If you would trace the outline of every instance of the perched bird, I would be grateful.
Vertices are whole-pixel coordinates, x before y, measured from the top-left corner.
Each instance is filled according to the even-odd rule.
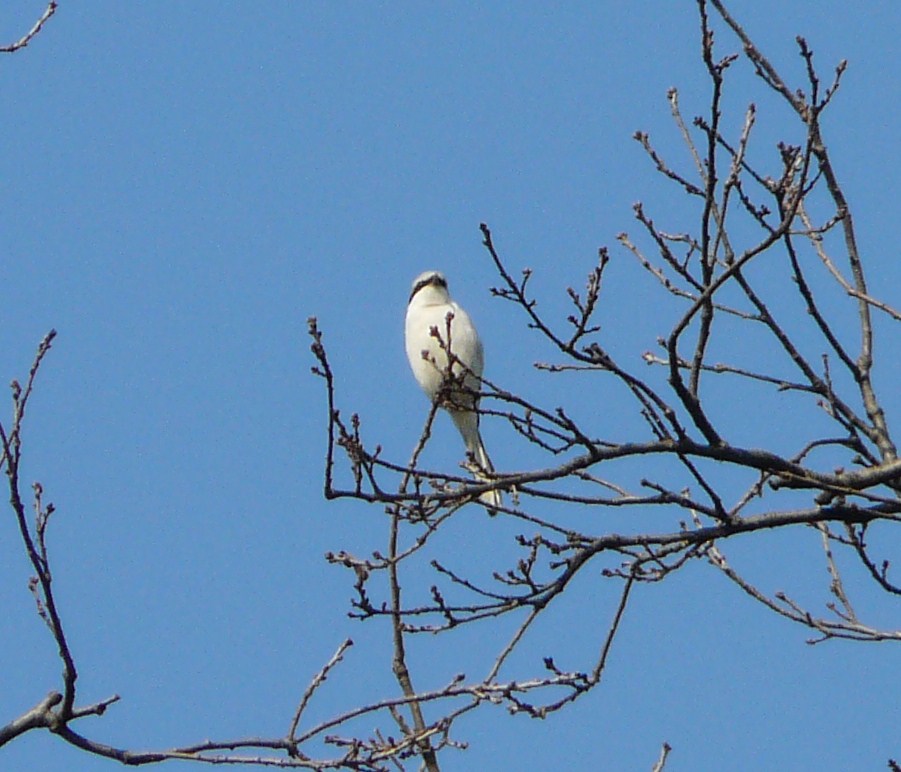
[[[477,467],[489,475],[475,473],[478,480],[488,481],[494,469],[480,436],[478,409],[480,381],[484,365],[483,345],[469,316],[449,295],[446,277],[438,271],[425,271],[414,280],[406,314],[405,329],[406,352],[415,378],[431,400],[445,398],[442,406],[448,411]],[[491,509],[502,505],[501,491],[491,490],[482,494],[479,499]],[[448,379],[448,348],[454,360],[449,372],[453,377]],[[440,339],[431,333],[434,328]]]

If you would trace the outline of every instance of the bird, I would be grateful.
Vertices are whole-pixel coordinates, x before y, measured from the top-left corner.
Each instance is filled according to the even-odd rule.
[[[463,439],[467,453],[471,456],[478,470],[474,474],[479,481],[492,481],[494,469],[480,435],[478,410],[480,382],[484,367],[484,351],[482,342],[469,314],[450,298],[447,280],[440,271],[430,270],[420,274],[413,282],[405,319],[405,344],[407,356],[415,378],[431,401],[441,400]],[[502,496],[499,490],[489,490],[480,495],[480,499],[491,512],[502,505]],[[448,373],[448,349],[453,360]]]

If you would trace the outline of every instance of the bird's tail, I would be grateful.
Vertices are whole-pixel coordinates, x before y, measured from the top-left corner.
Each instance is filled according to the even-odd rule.
[[[492,476],[494,468],[482,441],[479,430],[478,415],[475,411],[467,410],[457,410],[449,412],[463,438],[467,451],[472,456],[477,468],[473,472],[474,477],[481,482],[489,482],[495,480]],[[502,506],[502,496],[500,490],[489,490],[480,495],[480,501],[488,507],[491,514],[494,514],[493,510]],[[478,471],[483,470],[484,474]]]
[[[490,473],[494,473],[494,467],[482,442],[479,436],[474,448],[471,449],[476,461],[478,467]],[[480,501],[488,507],[491,514],[494,514],[494,510],[502,506],[503,503],[501,491],[496,489],[487,491],[480,495]],[[476,479],[483,482],[487,482],[493,479],[476,471],[475,470],[474,475]]]

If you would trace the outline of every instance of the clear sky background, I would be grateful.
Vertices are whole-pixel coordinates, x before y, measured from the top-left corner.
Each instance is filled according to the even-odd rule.
[[[548,311],[562,310],[566,285],[580,286],[602,243],[615,255],[603,319],[612,346],[630,367],[667,327],[657,288],[616,243],[616,233],[636,228],[630,206],[639,198],[676,224],[685,204],[654,173],[631,134],[645,128],[674,155],[679,151],[664,94],[678,85],[687,116],[703,110],[706,96],[694,2],[372,3],[64,2],[28,50],[2,59],[0,379],[24,378],[38,341],[53,326],[60,334],[41,374],[25,433],[26,483],[39,478],[57,508],[50,539],[58,598],[81,675],[80,702],[123,695],[104,717],[80,721],[76,729],[110,743],[138,749],[251,734],[282,735],[308,681],[347,635],[359,643],[317,699],[315,718],[394,692],[385,627],[346,619],[353,577],[323,561],[326,550],[369,552],[382,546],[387,525],[381,509],[321,497],[326,415],[322,383],[311,376],[305,319],[317,315],[339,380],[340,405],[363,414],[365,435],[398,461],[407,459],[428,408],[405,363],[401,331],[410,280],[425,268],[441,268],[481,329],[492,381],[618,425],[600,385],[567,389],[530,368],[551,355],[513,307],[489,296],[495,278],[477,226],[487,221],[512,268],[530,266]],[[664,739],[674,746],[668,770],[872,770],[901,753],[898,644],[803,643],[809,634],[757,606],[700,561],[658,586],[639,588],[614,649],[605,683],[570,709],[541,722],[485,708],[457,727],[470,750],[441,757],[446,770],[649,770]],[[759,0],[731,5],[759,45],[800,85],[794,35],[807,36],[825,73],[843,56],[851,66],[826,125],[827,139],[850,200],[875,287],[897,304],[900,80],[897,38],[901,7],[896,1]],[[59,685],[60,664],[26,587],[29,569],[9,512],[0,521],[0,720],[5,724]],[[533,635],[519,672],[534,675],[548,653],[585,668],[617,595],[594,571]],[[747,542],[743,566],[769,591],[785,589],[822,608],[827,579],[815,542],[806,535]],[[414,677],[420,689],[441,686],[455,672],[483,673],[483,634],[462,632],[414,648]],[[34,731],[0,752],[1,769],[93,772],[117,767]],[[762,98],[744,64],[737,70],[726,123],[738,132],[745,102],[758,100],[763,158],[785,124],[786,108]],[[461,553],[472,543],[492,549],[509,534],[474,508],[444,547]],[[3,42],[15,40],[44,9],[37,1],[5,3],[0,15]],[[429,464],[452,469],[463,454],[450,422],[441,418]],[[503,428],[486,426],[486,443],[502,469],[520,466]],[[874,622],[898,626],[898,610],[867,593],[857,600]],[[890,412],[898,416],[897,380],[885,376]],[[791,433],[790,422],[762,428],[756,419],[747,430]],[[719,51],[739,49],[725,34]],[[899,372],[887,353],[883,373]]]

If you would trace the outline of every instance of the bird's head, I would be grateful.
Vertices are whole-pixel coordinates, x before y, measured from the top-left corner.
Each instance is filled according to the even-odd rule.
[[[410,301],[420,293],[424,293],[424,296],[432,296],[445,302],[449,297],[447,281],[444,275],[440,271],[430,270],[422,273],[413,281],[411,289]]]

